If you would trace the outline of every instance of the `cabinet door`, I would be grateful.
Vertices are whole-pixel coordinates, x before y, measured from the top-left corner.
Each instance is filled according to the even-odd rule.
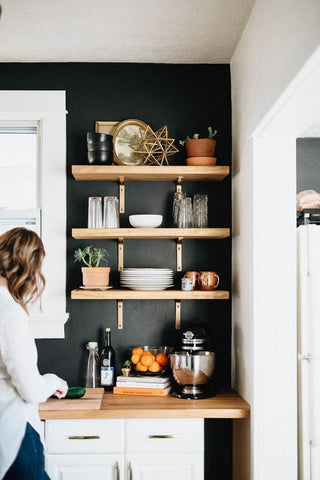
[[[187,480],[204,480],[204,457],[202,453],[175,454],[171,453],[169,454],[131,454],[126,456],[126,465],[127,475],[126,480],[176,480],[180,479]]]
[[[123,455],[105,454],[85,454],[81,455],[73,454],[67,454],[63,455],[46,455],[46,470],[52,480],[124,480],[124,468]]]

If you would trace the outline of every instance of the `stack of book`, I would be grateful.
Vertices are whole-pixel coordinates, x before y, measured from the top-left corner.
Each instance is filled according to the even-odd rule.
[[[157,376],[132,376],[126,377],[122,376],[118,376],[116,380],[116,385],[113,389],[113,394],[126,395],[153,396],[165,396],[169,394],[171,387],[171,380],[169,377]]]

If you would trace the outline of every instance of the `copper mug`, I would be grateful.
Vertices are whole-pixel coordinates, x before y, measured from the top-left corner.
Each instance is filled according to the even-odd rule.
[[[196,290],[197,289],[198,279],[199,273],[195,271],[187,271],[184,276],[184,278],[188,278],[192,280],[192,290]]]
[[[199,272],[198,279],[198,284],[201,290],[211,291],[214,290],[218,287],[220,279],[219,276],[216,272],[210,271],[201,271],[203,272]]]

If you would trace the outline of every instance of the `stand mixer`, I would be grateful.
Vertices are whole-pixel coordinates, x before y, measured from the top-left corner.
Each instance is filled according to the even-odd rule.
[[[177,387],[173,390],[172,395],[179,398],[192,399],[199,399],[208,398],[214,396],[215,394],[210,383],[210,379],[213,373],[215,364],[215,354],[206,349],[207,343],[207,334],[203,326],[192,324],[182,332],[182,342],[181,351],[174,352],[170,357],[171,366],[174,378],[177,383]]]

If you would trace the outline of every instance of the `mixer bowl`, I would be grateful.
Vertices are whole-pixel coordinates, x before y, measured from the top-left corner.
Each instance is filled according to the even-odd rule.
[[[174,353],[170,356],[170,360],[173,376],[177,383],[183,386],[188,385],[203,385],[208,383],[214,371],[215,361],[215,353],[207,351],[202,351],[191,353],[184,351],[179,351]]]

